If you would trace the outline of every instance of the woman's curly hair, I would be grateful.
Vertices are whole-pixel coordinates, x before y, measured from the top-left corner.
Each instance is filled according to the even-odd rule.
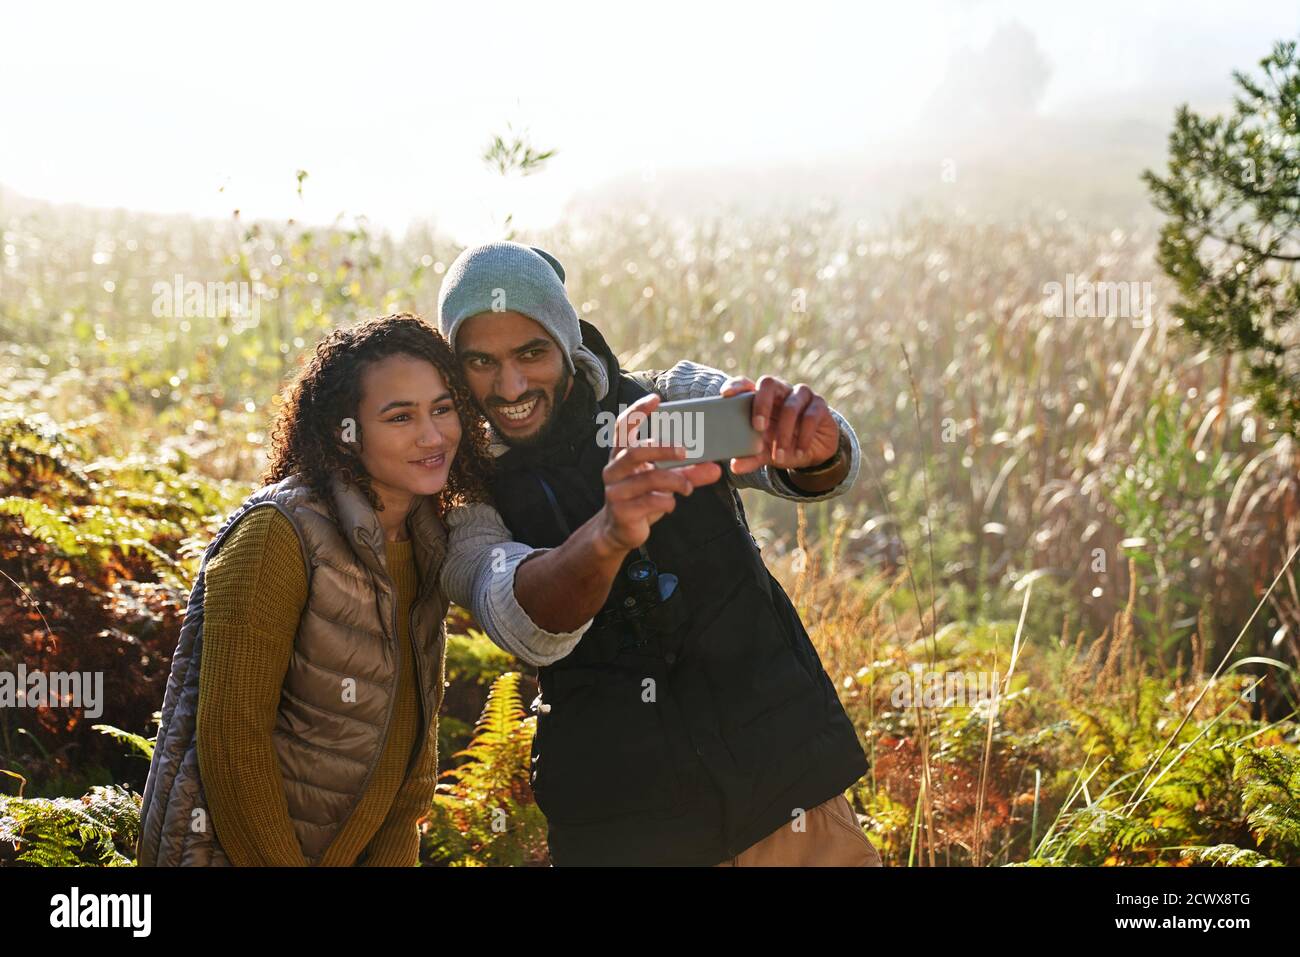
[[[261,480],[266,485],[300,472],[334,519],[339,522],[331,489],[332,476],[337,473],[360,488],[377,512],[383,506],[371,486],[370,477],[353,447],[363,441],[359,419],[362,373],[369,363],[399,354],[427,360],[437,367],[452,395],[463,433],[444,488],[434,499],[440,515],[455,505],[488,500],[487,481],[492,467],[485,422],[474,401],[451,347],[439,331],[415,314],[398,313],[369,320],[327,333],[292,383],[272,429],[269,461]],[[338,442],[337,430],[345,418],[357,423],[356,443],[349,446]]]

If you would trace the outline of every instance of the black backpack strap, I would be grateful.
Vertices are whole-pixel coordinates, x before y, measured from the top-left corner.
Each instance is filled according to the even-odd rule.
[[[530,470],[530,472],[540,485],[547,499],[557,524],[566,540],[573,534],[572,530],[561,509],[555,493],[549,483],[538,473]]]

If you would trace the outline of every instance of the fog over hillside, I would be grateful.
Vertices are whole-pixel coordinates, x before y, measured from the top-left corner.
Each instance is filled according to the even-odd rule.
[[[1177,106],[1184,103],[1209,114],[1230,109],[1230,78],[1205,79],[1192,92],[1171,83],[1134,94],[1104,94],[1043,108],[1053,67],[1030,32],[1015,22],[1002,26],[982,49],[961,48],[950,60],[944,80],[906,133],[883,138],[866,150],[837,159],[743,167],[644,169],[582,192],[573,200],[572,211],[589,216],[612,204],[645,204],[681,217],[706,209],[769,215],[827,204],[851,216],[879,219],[917,208],[944,214],[1007,216],[1036,211],[1070,214],[1098,221],[1143,222],[1154,217],[1140,175],[1145,168],[1162,169],[1168,132]]]
[[[359,21],[324,9],[311,25],[313,62],[349,62],[358,49],[384,49],[383,82],[371,89],[346,70],[316,72],[304,87],[300,59],[277,44],[278,31],[302,31],[305,25],[279,8],[256,7],[261,31],[243,31],[236,0],[227,16],[198,24],[191,13],[168,8],[107,51],[90,40],[112,17],[95,6],[84,7],[81,33],[61,41],[54,71],[36,55],[37,39],[57,32],[57,14],[41,6],[14,10],[11,47],[0,67],[0,84],[11,90],[0,148],[0,183],[21,195],[55,202],[226,219],[237,207],[245,218],[329,224],[342,212],[400,232],[413,221],[429,222],[464,244],[500,235],[508,213],[516,229],[543,229],[629,202],[687,216],[803,209],[829,203],[853,216],[886,217],[921,204],[940,214],[1017,215],[1028,209],[1125,222],[1151,215],[1139,174],[1163,163],[1165,139],[1179,104],[1214,114],[1231,105],[1233,68],[1251,72],[1275,42],[1300,32],[1295,4],[1265,2],[1231,10],[1215,3],[1096,1],[1085,9],[1002,0],[932,0],[888,8],[808,0],[797,12],[756,3],[738,18],[720,7],[666,1],[652,11],[597,9],[565,20],[558,55],[539,59],[527,40],[556,28],[537,7],[505,0],[495,14],[475,8],[402,11],[403,30],[394,33],[379,15]],[[481,161],[486,142],[509,129],[526,131],[536,148],[557,152],[535,175],[502,177]],[[189,71],[171,71],[165,84],[142,66],[190,26],[208,38]],[[236,43],[256,71],[227,71],[215,52]],[[491,35],[495,69],[484,70],[478,38]],[[509,18],[516,29],[502,35],[492,18]]]

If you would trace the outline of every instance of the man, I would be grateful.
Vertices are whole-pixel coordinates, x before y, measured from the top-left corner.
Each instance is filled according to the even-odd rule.
[[[757,488],[793,501],[818,501],[843,493],[856,477],[859,454],[852,428],[811,389],[765,376],[757,384],[687,361],[659,374],[629,376],[593,325],[579,320],[565,292],[561,264],[542,250],[502,241],[468,249],[450,266],[439,296],[439,323],[493,429],[495,509],[481,504],[452,512],[443,584],[452,600],[471,610],[495,643],[538,667],[540,688],[531,770],[535,798],[548,820],[548,844],[556,865],[880,864],[843,794],[868,768],[861,745],[788,597],[765,568],[735,487]],[[627,425],[661,401],[754,391],[753,425],[766,436],[763,453],[729,462],[659,470],[653,461],[681,456],[684,450],[627,442]],[[616,447],[601,443],[617,413]]]

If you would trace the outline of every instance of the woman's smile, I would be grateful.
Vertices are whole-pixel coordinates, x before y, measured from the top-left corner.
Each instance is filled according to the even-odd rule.
[[[420,469],[427,472],[440,470],[446,463],[446,452],[440,452],[421,459],[413,460],[409,463]]]

